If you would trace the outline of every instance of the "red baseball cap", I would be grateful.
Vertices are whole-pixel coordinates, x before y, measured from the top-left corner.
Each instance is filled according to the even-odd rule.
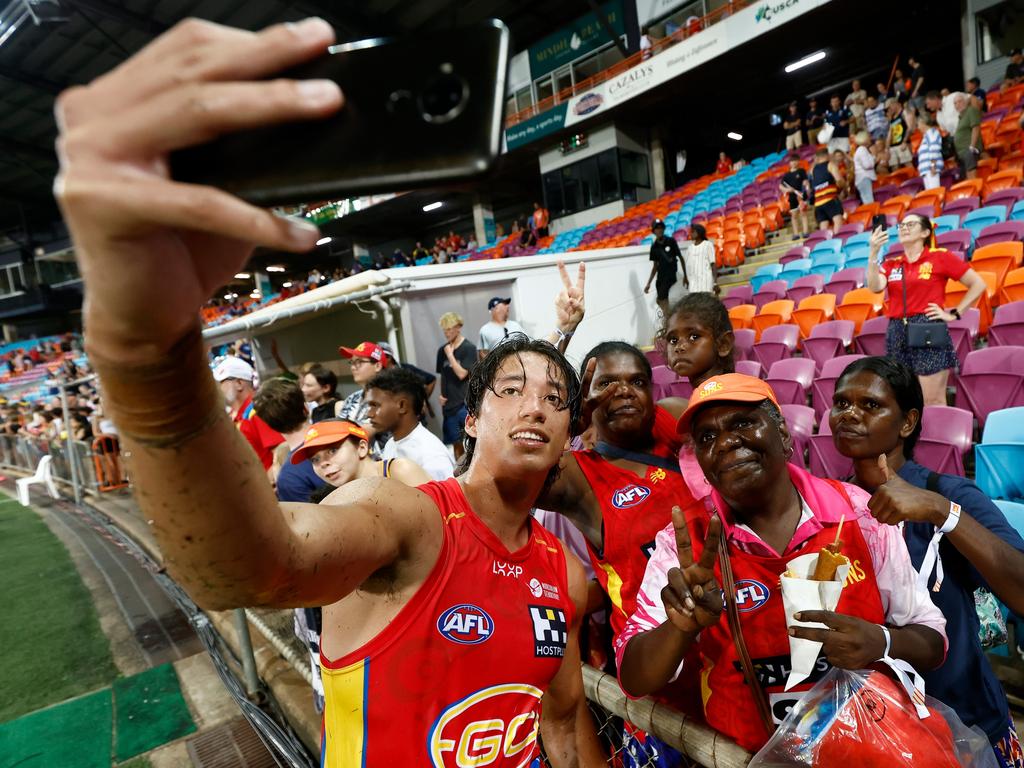
[[[677,423],[677,433],[689,433],[692,419],[696,411],[708,404],[716,401],[729,402],[759,402],[768,399],[778,407],[778,401],[771,387],[759,378],[741,374],[732,373],[717,376],[707,380],[691,394],[687,407]]]
[[[341,442],[350,437],[355,437],[362,440],[369,440],[369,435],[363,428],[349,421],[324,421],[314,425],[307,430],[303,444],[293,454],[291,458],[291,464],[297,464],[309,458],[321,449]]]
[[[344,357],[350,359],[356,357],[368,359],[377,362],[386,363],[385,354],[384,350],[374,342],[368,341],[362,341],[355,348],[350,348],[343,346],[339,347],[339,354]]]

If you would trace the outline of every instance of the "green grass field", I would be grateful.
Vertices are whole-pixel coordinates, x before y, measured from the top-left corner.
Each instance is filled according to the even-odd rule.
[[[0,493],[0,567],[5,593],[6,616],[0,626],[0,640],[4,661],[0,668],[0,723],[46,706],[110,684],[118,676],[106,637],[102,633],[91,597],[65,548],[36,513]]]

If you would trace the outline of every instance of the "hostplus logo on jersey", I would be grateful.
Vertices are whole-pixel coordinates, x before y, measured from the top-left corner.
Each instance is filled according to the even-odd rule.
[[[740,612],[751,612],[759,608],[767,602],[770,594],[768,588],[761,582],[750,579],[743,579],[735,583],[735,598],[737,607]]]
[[[567,642],[568,627],[565,613],[557,607],[528,605],[533,628],[535,644],[535,657],[563,657]]]
[[[651,490],[644,486],[635,484],[631,484],[615,491],[612,497],[612,505],[619,509],[628,509],[641,503],[647,499],[651,494]]]
[[[461,604],[452,607],[442,613],[437,622],[437,628],[440,634],[449,640],[458,644],[469,645],[476,645],[484,642],[492,636],[494,629],[492,618],[482,609],[472,604]]]

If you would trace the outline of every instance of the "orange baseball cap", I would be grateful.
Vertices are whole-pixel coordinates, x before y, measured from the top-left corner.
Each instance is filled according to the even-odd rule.
[[[386,363],[385,354],[384,350],[374,342],[368,341],[363,341],[353,348],[349,348],[344,346],[339,347],[339,354],[344,357],[350,359],[355,357],[364,358],[377,362]]]
[[[305,436],[303,444],[294,452],[291,458],[291,464],[297,464],[309,458],[321,449],[341,442],[351,436],[364,440],[369,440],[369,435],[363,428],[352,422],[340,420],[319,422],[308,429]]]
[[[777,399],[771,387],[759,378],[741,374],[732,373],[717,376],[707,380],[691,394],[687,407],[677,423],[677,433],[689,433],[690,425],[695,412],[707,404],[718,401],[725,402],[759,402],[768,399],[778,406]]]

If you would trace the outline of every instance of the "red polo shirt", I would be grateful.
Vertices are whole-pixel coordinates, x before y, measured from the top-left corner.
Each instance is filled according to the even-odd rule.
[[[925,248],[919,258],[914,263],[908,263],[903,255],[898,258],[886,260],[879,268],[887,281],[887,316],[891,318],[901,318],[904,313],[903,280],[906,273],[907,316],[924,313],[931,302],[943,308],[945,301],[945,290],[947,279],[959,280],[970,268],[969,264],[945,249]]]
[[[283,436],[268,425],[255,413],[252,403],[251,394],[242,404],[232,417],[240,431],[253,448],[262,462],[264,469],[269,469],[273,462],[273,448],[285,441]]]

